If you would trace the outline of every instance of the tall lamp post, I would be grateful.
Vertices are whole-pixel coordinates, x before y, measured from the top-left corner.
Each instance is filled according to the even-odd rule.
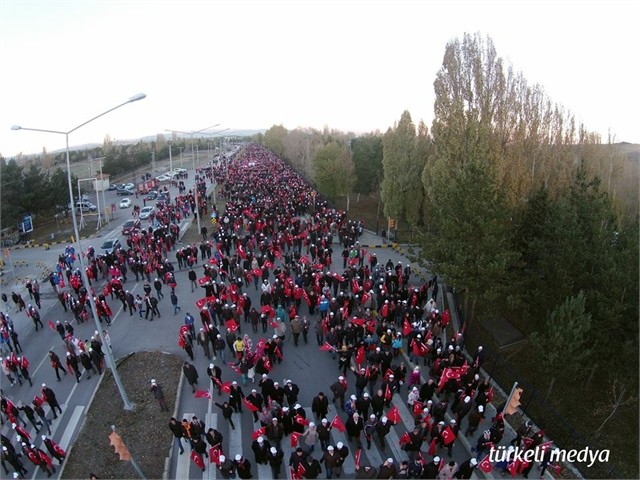
[[[89,289],[90,285],[87,275],[82,253],[83,249],[81,241],[76,217],[74,196],[73,195],[70,162],[69,135],[80,128],[105,115],[123,106],[145,98],[146,94],[140,93],[130,98],[126,101],[84,122],[68,131],[62,131],[22,127],[15,125],[10,128],[13,130],[21,130],[57,134],[65,136],[66,146],[66,155],[67,177],[75,239],[76,248],[78,252],[77,257],[80,263],[80,270],[82,279],[86,288]],[[112,353],[109,348],[105,348],[104,352],[108,365],[112,372],[115,381],[123,401],[125,410],[133,410],[135,406],[129,400],[119,375],[117,369]],[[92,294],[88,290],[88,297],[95,324],[103,345],[106,345],[106,343],[100,323],[94,298]]]
[[[195,171],[196,167],[195,163],[194,142],[194,136],[197,134],[218,126],[221,124],[217,124],[212,126],[201,129],[197,131],[182,131],[167,129],[164,131],[175,133],[190,135],[191,137],[191,149],[193,164],[194,171]],[[198,231],[199,235],[201,231],[201,226],[199,206],[197,180],[196,180],[194,188],[195,201],[196,205],[196,215]],[[196,175],[195,172],[194,173],[194,177]]]

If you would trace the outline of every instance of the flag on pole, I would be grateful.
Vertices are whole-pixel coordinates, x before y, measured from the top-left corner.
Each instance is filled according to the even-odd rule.
[[[232,319],[225,321],[225,324],[229,332],[233,332],[237,330],[238,328],[238,324]]]
[[[325,342],[319,349],[322,351],[333,351],[334,349],[333,345],[332,347],[328,342]]]
[[[206,398],[211,399],[212,397],[209,391],[205,390],[196,390],[195,395],[194,393],[194,398]]]
[[[360,461],[361,449],[358,449],[355,454],[355,464],[357,470],[360,466]]]
[[[197,467],[204,471],[205,467],[204,466],[204,462],[201,456],[194,449],[191,453],[190,457],[193,462],[197,465]]]
[[[265,435],[266,431],[266,427],[262,427],[252,433],[252,438],[253,440],[257,440],[258,437]]]
[[[387,418],[392,422],[396,424],[400,423],[400,416],[399,412],[398,407],[394,405],[389,411],[387,414]]]
[[[242,399],[242,400],[246,407],[253,413],[253,412],[257,412],[259,409],[255,405],[245,398]]]
[[[49,320],[48,325],[49,323],[49,328],[51,328],[55,333],[56,331],[56,327],[54,323],[52,322],[54,321]]]
[[[293,432],[291,433],[290,444],[291,448],[295,449],[296,448],[298,444],[298,440],[301,435],[302,437],[302,434],[297,432]]]
[[[330,425],[338,430],[339,432],[343,433],[347,430],[343,422],[337,413]]]

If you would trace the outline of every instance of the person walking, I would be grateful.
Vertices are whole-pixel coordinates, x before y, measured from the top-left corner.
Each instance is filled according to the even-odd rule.
[[[44,435],[41,436],[41,437],[46,448],[50,455],[56,459],[60,465],[61,465],[66,457],[66,452],[55,442],[50,438]]]
[[[79,383],[81,374],[79,368],[78,357],[70,352],[66,352],[67,360],[67,369],[75,375],[77,383]]]
[[[48,403],[54,415],[54,419],[57,419],[56,409],[58,409],[59,413],[62,414],[62,411],[60,405],[57,400],[55,392],[44,383],[43,382],[41,392],[46,403]]]
[[[177,312],[181,310],[181,308],[178,304],[178,298],[174,290],[171,291],[170,297],[171,303],[174,308],[174,316],[176,316]]]
[[[34,412],[37,414],[41,421],[47,428],[48,435],[51,435],[51,428],[52,422],[47,418],[44,410],[41,403],[34,399],[32,402]]]
[[[230,425],[232,430],[235,430],[235,426],[232,419],[232,415],[234,411],[234,409],[228,404],[230,403],[226,401],[222,404],[215,402],[216,406],[221,409],[224,418],[228,421]]]
[[[158,277],[154,281],[153,285],[156,291],[157,300],[161,300],[164,296],[162,292],[162,283]]]
[[[272,478],[275,479],[279,479],[283,462],[284,452],[273,445],[267,455],[267,460],[271,468]]]
[[[67,373],[67,372],[64,368],[60,362],[60,358],[53,350],[49,350],[49,360],[51,363],[51,368],[55,369],[56,374],[56,378],[60,381],[60,375],[59,371],[62,370],[66,377]]]
[[[194,365],[190,363],[185,361],[183,365],[183,372],[188,382],[192,388],[192,392],[195,393],[198,380],[198,374],[196,369]]]
[[[156,380],[152,378],[151,385],[150,389],[154,397],[157,400],[162,412],[163,411],[169,411],[165,398],[163,390],[160,384],[158,384]]]
[[[181,456],[184,452],[184,449],[182,445],[181,440],[185,435],[184,429],[180,422],[178,422],[176,418],[172,417],[169,423],[169,427],[174,437],[174,443],[178,445],[179,449],[179,453]]]

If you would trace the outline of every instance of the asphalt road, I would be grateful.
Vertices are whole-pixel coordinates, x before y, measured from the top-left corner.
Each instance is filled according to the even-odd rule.
[[[41,312],[46,329],[35,332],[31,320],[22,312],[17,314],[10,300],[9,311],[18,331],[25,354],[30,361],[33,385],[12,386],[2,377],[3,391],[14,400],[30,401],[40,389],[43,382],[52,387],[63,405],[63,415],[53,423],[52,438],[65,449],[74,442],[90,400],[96,389],[97,376],[76,383],[70,375],[57,382],[46,353],[53,349],[62,359],[64,350],[61,337],[46,326],[49,320],[72,320],[72,313],[65,314],[48,283],[42,283],[43,307]],[[186,313],[191,312],[197,318],[195,302],[203,296],[203,290],[192,293],[188,281],[186,268],[176,272],[178,298],[181,311],[175,317],[168,297],[169,289],[165,287],[166,296],[158,303],[162,316],[151,323],[122,311],[120,301],[110,301],[114,314],[113,323],[109,330],[115,358],[119,358],[133,351],[156,350],[178,354],[186,360],[187,356],[177,344],[177,333]],[[312,399],[320,390],[330,395],[329,386],[338,378],[337,360],[332,360],[331,354],[319,350],[314,333],[310,332],[308,345],[303,342],[296,348],[290,336],[285,343],[283,363],[275,366],[270,377],[283,384],[285,379],[292,379],[300,388],[299,403],[308,410],[308,418]],[[232,432],[211,400],[194,398],[189,385],[185,381],[177,414],[181,418],[195,414],[206,421],[207,427],[216,426],[225,437],[225,453],[232,458],[238,453],[242,453],[253,462],[251,433],[260,425],[254,425],[252,416],[245,407],[244,414],[234,414],[237,429]],[[394,396],[393,402],[404,415],[402,424],[395,427],[387,438],[388,447],[384,453],[375,443],[370,450],[363,449],[361,461],[377,467],[390,456],[397,464],[407,456],[398,446],[398,439],[413,422],[406,408],[407,389],[403,387],[400,394]],[[38,273],[36,261],[52,265],[63,249],[64,245],[46,251],[42,248],[12,250],[13,261],[21,260],[29,264],[16,270],[26,276]],[[170,465],[170,478],[216,478],[216,470],[209,468],[203,473],[189,461],[188,453],[180,456],[174,448]],[[97,249],[104,238],[118,238],[122,241],[121,226],[130,216],[131,209],[116,211],[112,222],[102,237],[83,241],[84,250],[91,244]],[[200,376],[199,389],[209,389],[206,371],[209,361],[203,354],[200,347],[194,346],[195,364]],[[370,248],[384,264],[389,258],[395,263],[409,261],[392,248]],[[96,325],[92,322],[74,326],[76,336],[84,340],[93,334]],[[249,333],[254,343],[273,334],[271,327],[266,334],[251,332],[250,325],[242,323],[242,333]],[[453,457],[460,463],[470,457],[460,442],[456,442]],[[221,366],[224,380],[241,382],[240,377],[229,366]],[[254,478],[271,478],[271,473],[268,467],[253,465]],[[137,282],[132,274],[124,287],[135,294],[142,290],[142,282]],[[355,474],[353,457],[349,457],[344,467],[344,476],[351,477]],[[382,244],[381,239],[367,232],[360,243]],[[339,271],[342,266],[339,247],[335,247],[333,266]],[[251,286],[246,290],[255,305],[259,305],[259,292]],[[334,429],[333,438],[334,444],[342,440],[353,453],[354,447]],[[291,450],[287,437],[283,442],[286,468]],[[348,395],[355,393],[353,376],[347,378],[350,385]],[[11,437],[11,425],[2,425],[2,433]],[[107,204],[113,199],[119,201],[114,192],[107,192]],[[413,275],[411,281],[415,285],[423,281]],[[223,401],[213,389],[213,401]],[[188,187],[192,185],[193,171],[189,171]],[[243,389],[247,395],[253,387],[250,383]],[[159,461],[163,460],[167,451],[158,452]],[[308,314],[304,301],[300,315]],[[335,414],[335,408],[331,406],[330,421]],[[38,471],[32,478],[45,478]],[[320,454],[317,446],[315,455],[318,459]],[[28,303],[28,293],[24,292],[24,298]],[[288,469],[283,468],[282,474],[286,475]],[[142,207],[142,198],[136,200]],[[201,262],[196,268],[200,274]],[[347,417],[341,411],[344,422]],[[32,466],[28,466],[31,476]]]

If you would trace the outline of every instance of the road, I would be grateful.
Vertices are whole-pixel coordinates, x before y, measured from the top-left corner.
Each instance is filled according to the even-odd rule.
[[[63,345],[60,336],[48,328],[35,332],[31,320],[23,313],[16,313],[11,301],[10,311],[27,357],[30,361],[33,385],[9,386],[3,377],[3,390],[12,400],[30,401],[44,382],[53,388],[63,404],[63,414],[53,425],[52,438],[65,449],[74,441],[91,398],[96,390],[98,378],[94,376],[76,383],[71,376],[63,377],[61,382],[57,382],[46,355],[49,350],[55,350],[62,359]],[[188,285],[187,270],[183,269],[176,272],[177,292],[182,311],[175,317],[167,295],[158,304],[163,317],[155,321],[152,328],[135,314],[131,316],[121,310],[120,302],[114,300],[110,304],[114,310],[113,324],[109,329],[115,358],[120,358],[131,352],[149,350],[170,352],[188,359],[176,341],[177,331],[187,311],[197,316],[195,301],[204,295],[200,292],[191,293]],[[320,390],[330,395],[329,385],[336,381],[339,374],[337,363],[330,354],[319,350],[314,334],[310,332],[308,345],[303,342],[296,348],[291,338],[287,339],[284,350],[285,362],[274,367],[270,377],[284,385],[285,379],[292,379],[300,388],[299,402],[307,411],[307,416],[312,417],[310,407],[312,399]],[[241,451],[253,462],[251,450],[251,433],[258,427],[245,407],[244,414],[234,414],[237,430],[230,430],[213,403],[222,399],[213,391],[213,399],[195,399],[185,381],[177,413],[180,418],[190,418],[194,414],[205,420],[207,428],[212,426],[218,428],[225,438],[225,453],[232,458]],[[406,406],[407,387],[403,387],[401,393],[394,396],[393,403],[401,411],[402,423],[393,428],[387,439],[388,448],[383,452],[375,442],[371,449],[362,451],[361,463],[377,467],[390,456],[397,464],[407,456],[399,449],[398,441],[406,429],[414,425]],[[208,468],[204,474],[191,463],[187,454],[180,456],[174,448],[170,464],[170,478],[185,478],[204,479],[216,478],[216,470]],[[14,260],[23,260],[29,264],[24,269],[38,273],[34,261],[53,265],[64,246],[46,251],[41,248],[13,250]],[[43,297],[43,322],[46,326],[49,320],[72,320],[72,314],[65,314],[48,283],[42,285]],[[111,224],[102,237],[83,242],[85,250],[90,244],[97,248],[104,238],[119,238],[122,242],[121,225],[131,216],[129,209],[117,211]],[[200,376],[199,389],[209,389],[206,372],[209,361],[198,347],[194,346],[195,364]],[[408,262],[407,258],[394,249],[370,247],[368,252],[377,254],[380,262]],[[77,338],[84,339],[92,335],[95,328],[93,321],[87,324],[75,325]],[[457,442],[452,456],[460,463],[470,457],[462,442]],[[255,345],[259,338],[268,338],[273,332],[270,327],[266,334],[251,332],[249,324],[241,324],[242,333],[249,333]],[[269,467],[253,465],[254,478],[271,478]],[[134,294],[142,290],[142,285],[131,275],[124,287]],[[362,238],[362,244],[378,245],[382,243],[380,238],[368,232]],[[241,380],[229,366],[223,366],[223,381]],[[345,477],[353,477],[356,469],[351,455],[344,465]],[[353,453],[353,446],[335,428],[332,435],[334,445],[341,440]],[[339,247],[335,246],[333,268],[339,271],[342,266]],[[259,305],[259,292],[251,286],[246,290],[255,305]],[[286,467],[291,450],[288,437],[283,442]],[[350,387],[348,394],[354,393],[354,377],[347,377]],[[2,425],[2,433],[11,437],[10,425]],[[33,466],[29,466],[31,478],[44,478],[41,473],[32,474]],[[331,406],[329,421],[336,415],[335,407]],[[423,281],[413,275],[411,281],[415,285]],[[163,461],[166,449],[159,453],[159,461]],[[253,384],[244,387],[245,394],[249,393]],[[189,171],[189,182],[193,180],[193,171]],[[306,305],[299,314],[307,314]],[[115,192],[108,192],[116,201]],[[189,222],[184,222],[181,228],[186,228]],[[315,457],[320,457],[316,447]]]

